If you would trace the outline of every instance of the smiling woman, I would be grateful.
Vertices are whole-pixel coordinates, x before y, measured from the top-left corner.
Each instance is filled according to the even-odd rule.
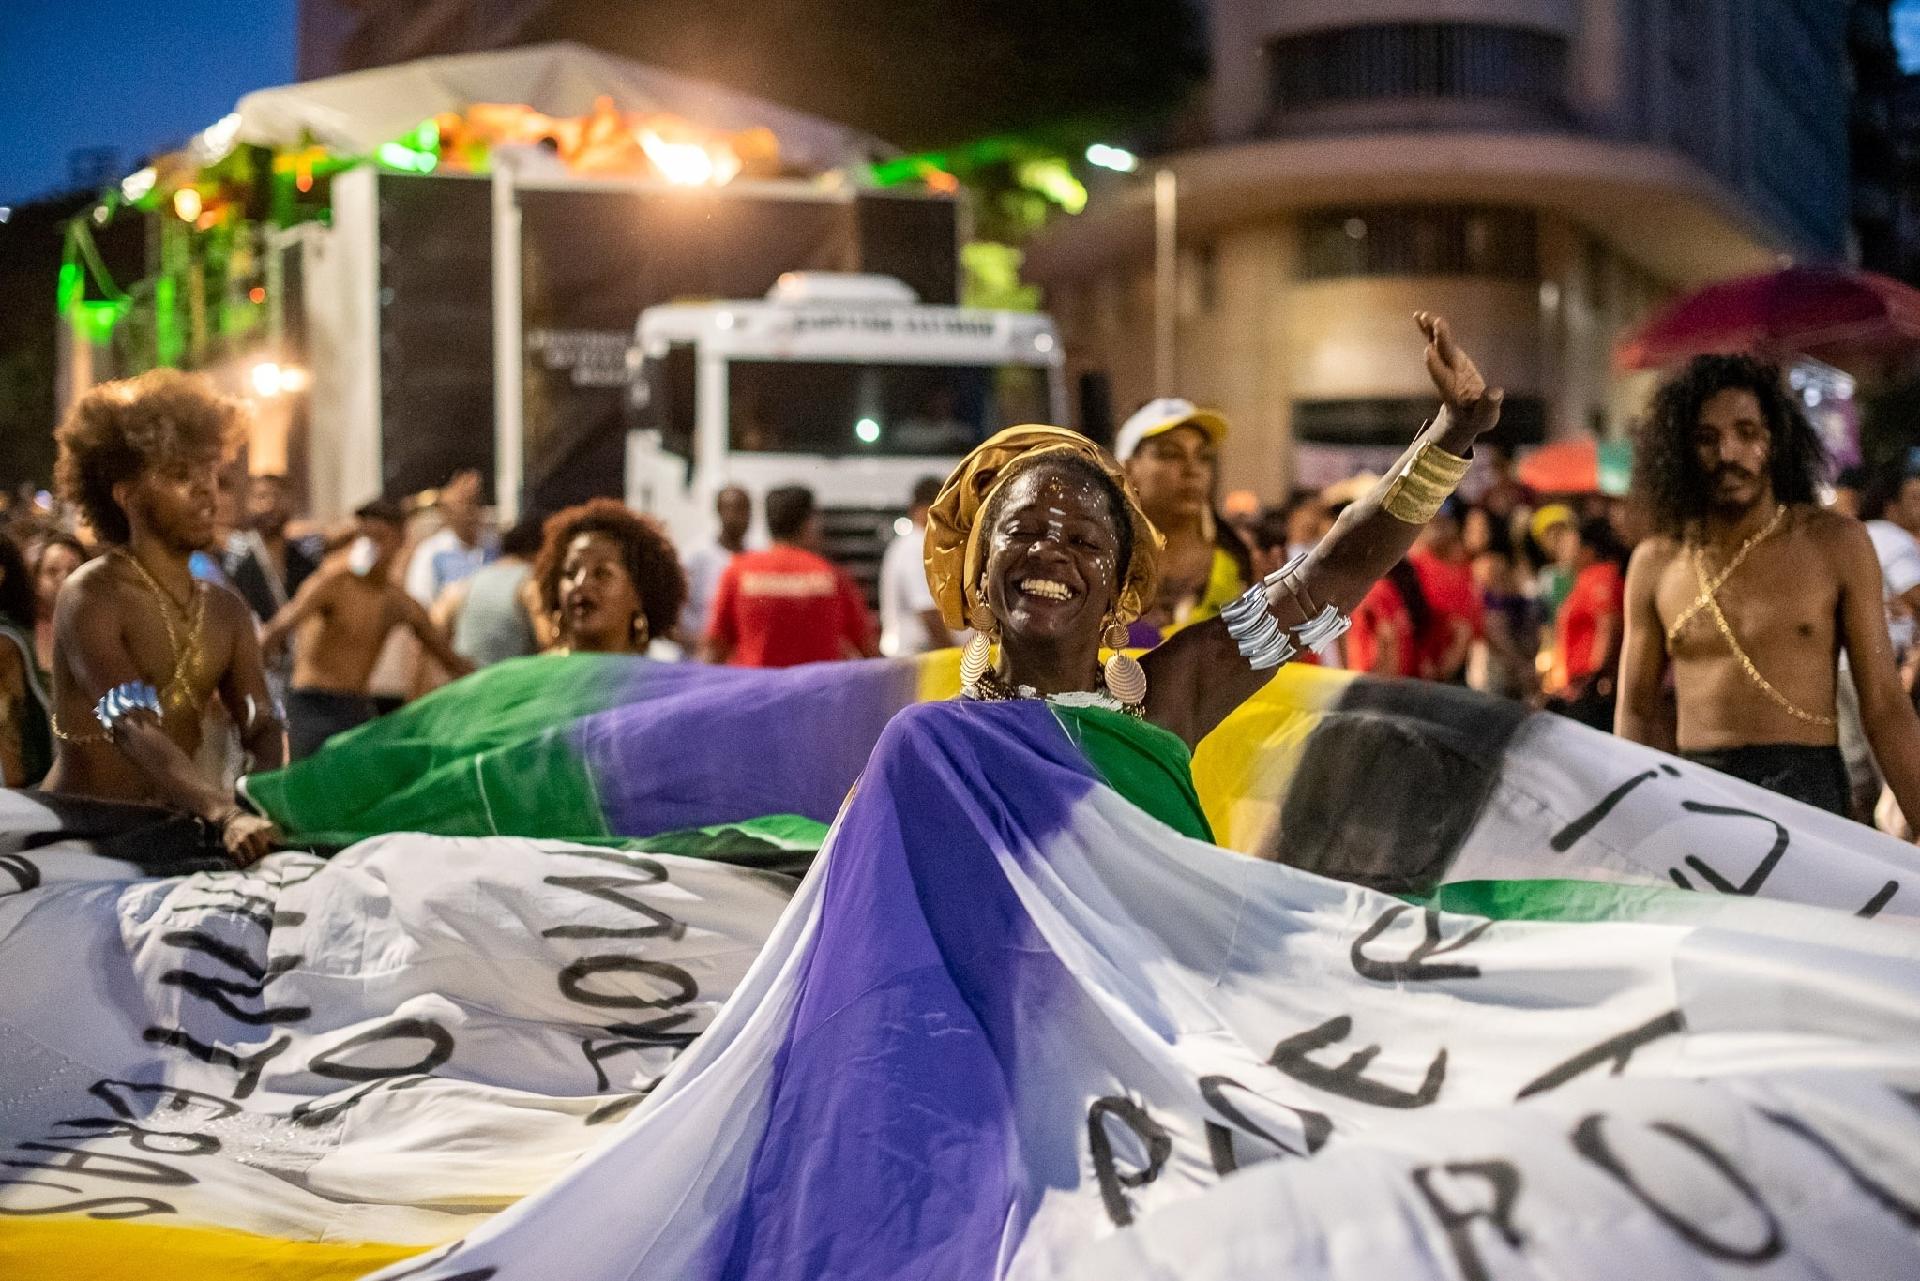
[[[985,702],[1040,698],[1070,712],[1079,741],[1095,725],[1103,735],[1131,738],[1164,766],[1187,751],[1252,694],[1299,648],[1319,644],[1345,629],[1345,614],[1400,557],[1461,476],[1474,439],[1497,424],[1502,393],[1487,386],[1473,363],[1453,342],[1444,319],[1423,313],[1415,318],[1427,340],[1426,363],[1443,407],[1387,477],[1345,513],[1316,548],[1254,585],[1214,617],[1186,628],[1137,663],[1119,652],[1100,663],[1100,648],[1125,645],[1126,628],[1153,599],[1164,540],[1143,509],[1118,461],[1082,435],[1049,426],[1010,427],[974,450],[951,475],[930,512],[926,551],[930,587],[949,627],[975,629],[962,668],[965,697]]]

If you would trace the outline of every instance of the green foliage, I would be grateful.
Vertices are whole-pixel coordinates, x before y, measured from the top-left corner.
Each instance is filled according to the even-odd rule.
[[[1025,254],[1016,247],[999,242],[975,241],[962,248],[962,305],[989,309],[1031,311],[1039,309],[1039,288],[1022,282],[1019,269]]]

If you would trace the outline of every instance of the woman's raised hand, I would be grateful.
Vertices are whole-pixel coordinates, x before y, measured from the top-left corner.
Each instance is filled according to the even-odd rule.
[[[1415,321],[1427,339],[1425,359],[1429,374],[1456,427],[1467,437],[1466,443],[1492,429],[1498,422],[1504,394],[1503,388],[1489,388],[1474,362],[1455,342],[1445,317],[1423,311],[1415,313]]]

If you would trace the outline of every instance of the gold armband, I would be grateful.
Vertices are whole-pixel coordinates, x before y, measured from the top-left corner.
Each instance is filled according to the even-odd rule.
[[[1393,517],[1408,524],[1423,525],[1432,519],[1471,467],[1470,460],[1453,454],[1428,441],[1418,445],[1396,472],[1382,500],[1383,509]]]

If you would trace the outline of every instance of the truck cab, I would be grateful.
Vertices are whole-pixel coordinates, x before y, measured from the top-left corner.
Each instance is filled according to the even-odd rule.
[[[1063,422],[1066,411],[1061,346],[1051,319],[1041,314],[923,305],[908,286],[888,276],[789,272],[762,299],[659,305],[641,313],[629,359],[628,502],[660,518],[683,548],[712,538],[716,494],[732,484],[753,496],[757,532],[767,490],[798,483],[812,488],[827,520],[829,551],[872,593],[882,549],[904,513],[914,481],[929,474],[945,476],[972,447],[1002,427],[1027,422]]]

